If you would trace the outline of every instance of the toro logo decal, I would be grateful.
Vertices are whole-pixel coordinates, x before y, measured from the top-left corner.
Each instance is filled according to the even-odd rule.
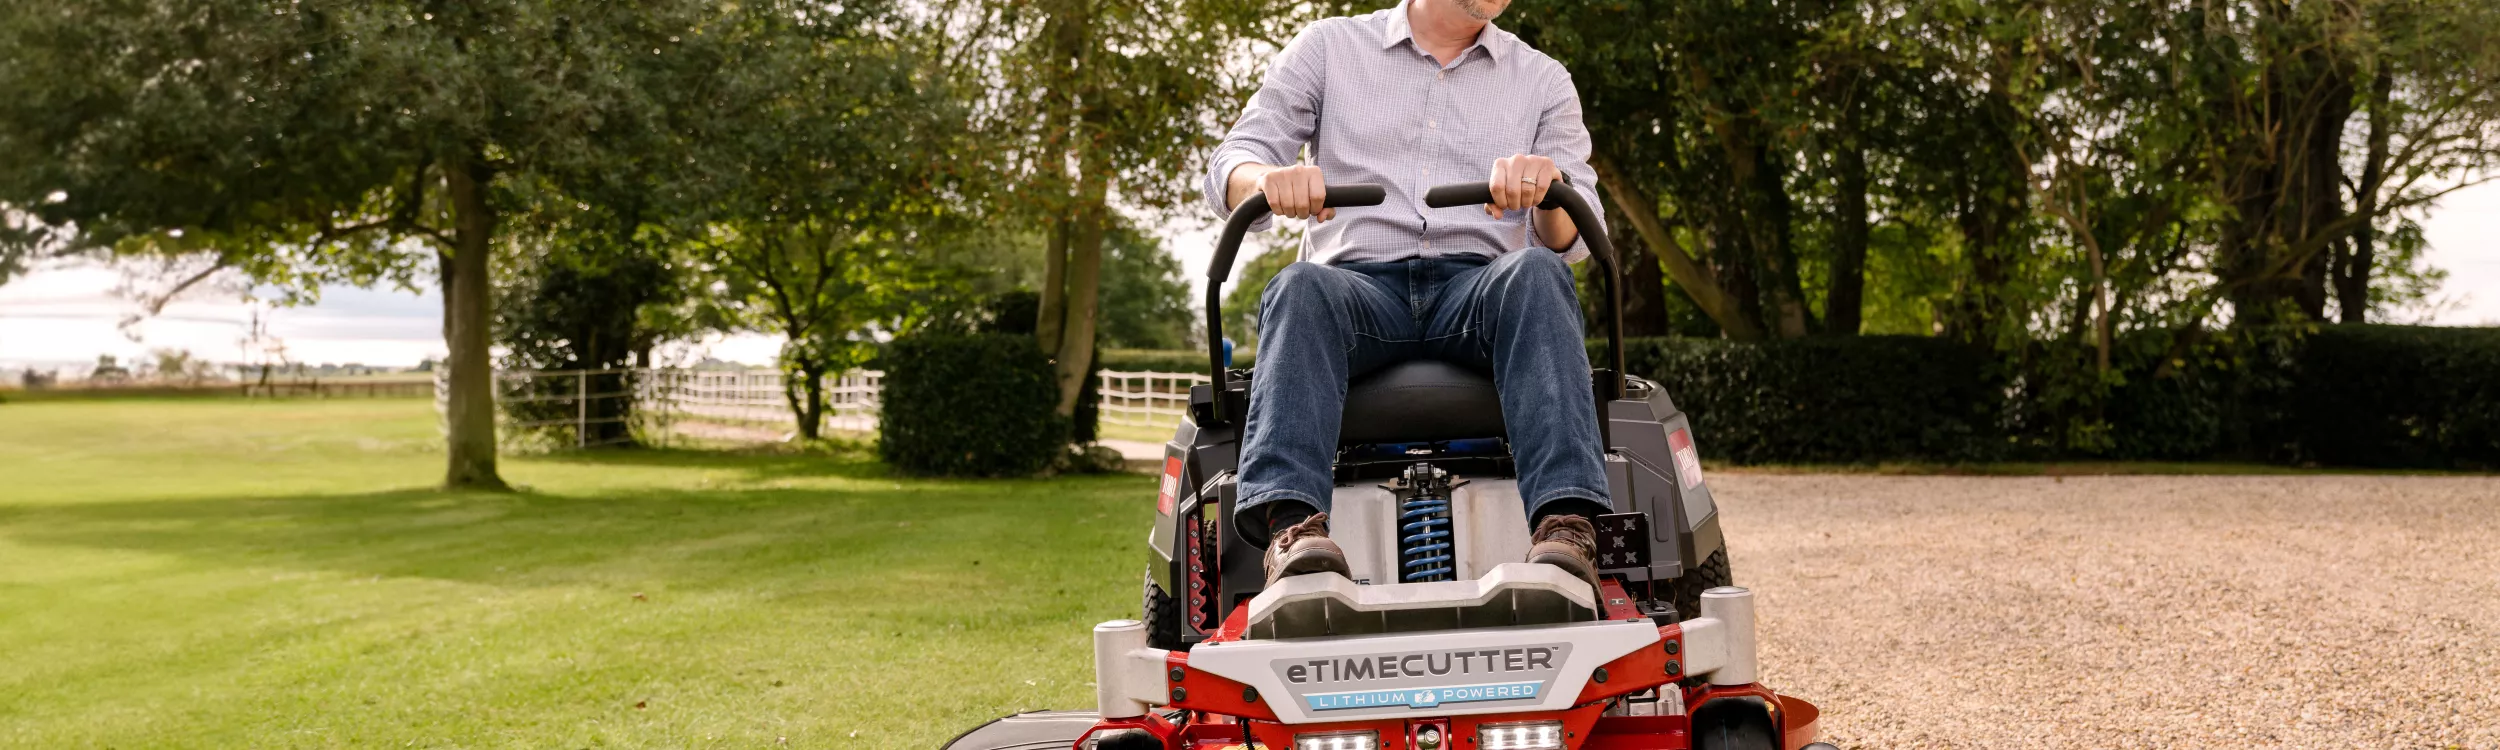
[[[1169,515],[1174,512],[1183,466],[1182,459],[1176,456],[1168,456],[1165,465],[1158,500],[1158,512],[1162,515]]]
[[[1276,660],[1271,664],[1292,695],[1313,712],[1353,709],[1428,709],[1458,703],[1532,702],[1544,695],[1569,652],[1567,642],[1499,648],[1407,652],[1313,659],[1293,658]]]
[[[1694,444],[1687,430],[1677,430],[1669,435],[1669,442],[1678,476],[1683,489],[1688,491],[1694,489],[1702,484],[1702,467]]]

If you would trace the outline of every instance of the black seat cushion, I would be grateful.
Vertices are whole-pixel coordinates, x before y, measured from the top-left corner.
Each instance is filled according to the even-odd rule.
[[[1340,443],[1345,445],[1435,441],[1506,436],[1499,398],[1491,377],[1447,362],[1419,360],[1392,365],[1356,379],[1348,387],[1341,424]]]

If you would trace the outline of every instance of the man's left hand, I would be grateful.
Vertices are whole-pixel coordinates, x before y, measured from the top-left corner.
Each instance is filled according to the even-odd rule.
[[[1563,177],[1551,158],[1529,154],[1516,154],[1496,160],[1493,166],[1489,185],[1493,202],[1484,206],[1488,215],[1498,218],[1504,211],[1533,208],[1541,204],[1554,182]]]

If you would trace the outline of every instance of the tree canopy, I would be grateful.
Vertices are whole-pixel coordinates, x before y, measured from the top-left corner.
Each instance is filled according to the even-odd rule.
[[[1317,15],[1370,10],[1371,3],[1264,0],[873,0],[849,3],[541,0],[322,2],[65,0],[0,10],[0,248],[0,282],[34,258],[65,254],[185,259],[193,282],[224,271],[310,296],[324,283],[434,283],[444,291],[451,485],[496,486],[488,345],[502,319],[508,352],[552,362],[611,362],[697,328],[772,329],[792,341],[782,362],[800,384],[854,361],[867,342],[921,325],[957,325],[990,294],[1032,287],[1037,347],[1052,359],[1064,415],[1072,412],[1096,345],[1184,346],[1195,336],[1178,275],[1156,241],[1187,207],[1200,165],[1284,38]],[[2484,0],[1689,0],[1542,0],[1513,6],[1499,21],[1574,72],[1627,271],[1628,334],[1719,336],[1744,341],[1882,332],[1937,336],[1995,348],[2011,366],[2058,374],[2026,384],[2097,404],[2137,361],[2156,362],[2208,332],[2383,320],[2421,302],[2435,283],[2419,225],[2445,193],[2489,179],[2500,162],[2500,6]],[[1259,280],[1290,257],[1270,253],[1239,277]],[[1252,315],[1255,284],[1243,285],[1227,314]],[[497,315],[496,275],[505,299],[527,308]],[[794,385],[794,412],[815,398]]]

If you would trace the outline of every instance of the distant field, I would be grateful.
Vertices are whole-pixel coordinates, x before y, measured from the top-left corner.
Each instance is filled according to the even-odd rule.
[[[982,720],[1014,710],[1090,704],[1089,626],[1135,613],[1139,546],[1153,480],[1131,476],[987,482],[899,479],[857,456],[753,455],[661,451],[506,460],[505,475],[528,491],[509,495],[436,492],[438,427],[426,400],[334,401],[192,400],[0,404],[0,747],[930,747]]]
[[[430,373],[378,373],[302,380],[272,379],[268,384],[213,380],[191,383],[133,383],[100,385],[82,382],[31,390],[19,387],[13,382],[0,389],[0,403],[99,400],[259,397],[310,398],[431,398],[434,379]]]

